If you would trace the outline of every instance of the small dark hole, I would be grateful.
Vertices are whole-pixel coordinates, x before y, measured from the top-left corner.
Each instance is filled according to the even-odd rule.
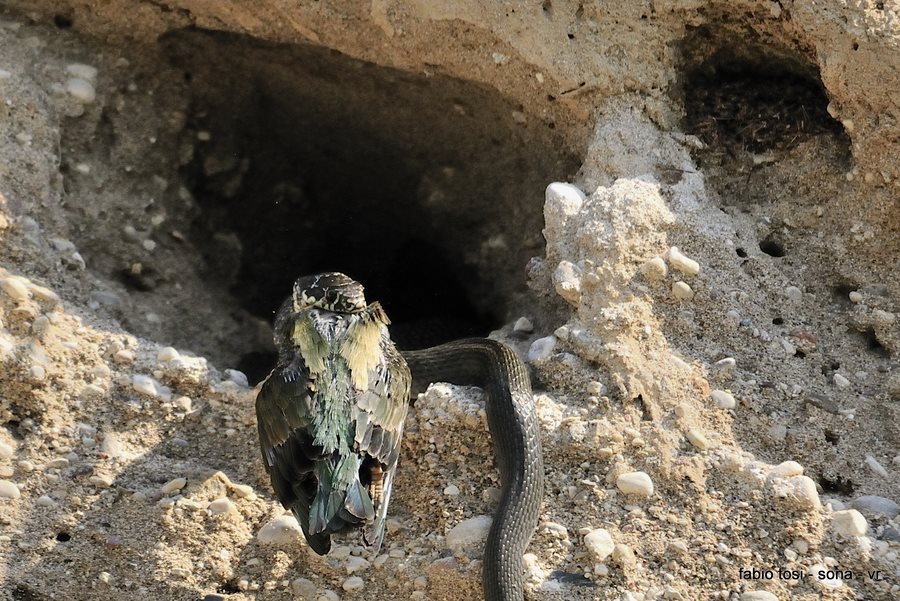
[[[818,478],[818,482],[825,493],[850,495],[855,491],[856,486],[851,480],[838,476],[833,479],[831,479],[823,475]]]
[[[761,251],[770,256],[778,258],[787,255],[783,245],[769,236],[762,241],[759,246]]]
[[[65,532],[59,532],[56,536],[56,540],[60,542],[67,542],[71,539],[71,535],[69,533]]]
[[[828,442],[833,445],[835,445],[840,441],[840,436],[836,433],[830,430],[826,429],[824,433],[825,439]]]
[[[232,594],[240,592],[240,589],[238,585],[236,580],[229,580],[229,581],[222,583],[217,590],[217,592],[225,594]]]
[[[856,42],[855,41],[852,45],[852,49],[855,51],[857,51],[859,48],[859,44]]]
[[[68,29],[72,27],[73,23],[73,19],[67,15],[58,14],[53,17],[53,21],[56,27],[60,29]]]
[[[568,33],[567,36],[569,40],[573,40],[575,37],[576,36],[572,33]]]
[[[870,327],[861,333],[865,341],[867,350],[880,357],[886,358],[890,358],[890,352],[880,342],[873,328]]]
[[[736,249],[736,253],[739,257],[744,258],[748,257],[748,253],[746,251],[743,247],[737,247]]]
[[[773,318],[772,323],[775,325],[783,325],[784,322],[783,318],[779,317],[775,317],[777,318]]]
[[[806,357],[806,353],[803,351],[799,349],[798,349],[796,350],[795,351],[795,356],[799,358],[804,358]]]
[[[548,18],[552,16],[553,7],[551,0],[544,0],[542,3],[542,10]]]

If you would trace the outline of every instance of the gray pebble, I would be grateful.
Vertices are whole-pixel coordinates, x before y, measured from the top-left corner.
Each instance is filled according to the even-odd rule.
[[[860,512],[873,514],[884,515],[889,518],[893,518],[900,514],[900,505],[890,499],[884,497],[873,495],[864,495],[853,500],[849,505]]]

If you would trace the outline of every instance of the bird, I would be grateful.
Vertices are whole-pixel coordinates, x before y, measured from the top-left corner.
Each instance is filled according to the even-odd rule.
[[[331,549],[331,535],[351,529],[362,529],[364,542],[377,552],[383,542],[387,515],[410,395],[411,377],[408,365],[390,338],[388,317],[379,302],[366,303],[363,285],[341,272],[328,272],[296,279],[290,296],[279,308],[273,326],[278,356],[276,365],[262,385],[255,401],[261,451],[277,500],[294,514],[311,549],[323,556]]]

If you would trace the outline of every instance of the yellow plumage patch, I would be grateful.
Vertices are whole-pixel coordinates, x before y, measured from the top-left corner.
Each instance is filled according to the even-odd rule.
[[[328,352],[328,346],[322,338],[310,325],[308,320],[304,319],[299,319],[295,322],[292,334],[293,341],[297,345],[310,373],[319,374],[325,370],[325,358]]]
[[[362,390],[368,389],[368,372],[377,365],[381,357],[380,343],[383,326],[389,322],[381,307],[378,303],[372,303],[360,319],[351,325],[339,351],[346,361],[350,369],[352,382],[357,389]]]

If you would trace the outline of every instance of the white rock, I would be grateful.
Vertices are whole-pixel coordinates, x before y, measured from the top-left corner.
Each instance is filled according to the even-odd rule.
[[[30,298],[31,292],[24,279],[16,276],[11,276],[1,279],[0,280],[0,288],[11,298],[16,301],[22,302],[27,300]]]
[[[533,341],[528,351],[527,358],[530,363],[537,363],[549,359],[552,355],[556,345],[557,339],[555,336],[547,336]]]
[[[284,514],[271,520],[261,528],[257,535],[257,541],[263,545],[286,545],[294,543],[303,539],[303,535],[300,526],[292,514]]]
[[[343,581],[342,587],[345,591],[350,592],[354,592],[359,591],[363,589],[365,584],[362,578],[357,576],[352,576]]]
[[[242,372],[238,370],[234,369],[225,369],[223,373],[226,378],[230,381],[244,388],[250,387],[247,376]]]
[[[518,318],[513,327],[514,332],[529,333],[533,331],[533,324],[528,318],[524,317]]]
[[[648,497],[654,493],[654,485],[649,475],[641,471],[627,473],[621,474],[616,480],[616,486],[622,493]]]
[[[658,281],[663,279],[667,276],[668,269],[665,262],[661,257],[658,256],[651,259],[644,264],[642,268],[642,272],[647,279],[653,281]]]
[[[171,347],[164,347],[158,351],[157,356],[158,361],[163,362],[167,362],[178,358],[181,354],[175,348]]]
[[[79,78],[71,78],[66,83],[66,91],[76,100],[84,104],[92,103],[96,98],[96,92],[93,85],[89,81]]]
[[[615,545],[608,531],[604,529],[595,529],[584,536],[584,542],[587,549],[598,562],[603,562],[613,552]]]
[[[450,484],[443,489],[443,494],[449,496],[456,496],[460,494],[460,489],[454,484]]]
[[[17,499],[21,496],[20,490],[16,484],[10,481],[6,480],[0,480],[0,498],[4,498]]]
[[[358,571],[363,571],[369,568],[370,562],[361,557],[351,555],[346,559],[345,566],[348,575],[352,574]]]
[[[794,461],[786,461],[774,467],[770,472],[768,477],[773,478],[789,478],[802,475],[804,470],[801,464]]]
[[[838,373],[833,374],[833,383],[839,388],[845,389],[850,387],[851,383],[846,377]]]
[[[702,432],[695,429],[691,429],[686,433],[686,437],[692,445],[701,450],[706,450],[711,446],[708,440]]]
[[[716,406],[722,409],[733,409],[736,405],[736,401],[733,395],[728,392],[721,390],[713,390],[710,394],[711,399],[713,400]]]
[[[43,495],[34,502],[39,506],[44,507],[51,507],[56,505],[56,502],[48,495]]]
[[[135,374],[132,379],[132,384],[135,391],[142,394],[153,397],[157,397],[159,393],[157,385],[154,379],[148,376]]]
[[[889,475],[886,469],[871,455],[867,454],[865,457],[865,462],[868,467],[875,473],[883,478],[888,478]]]
[[[855,509],[845,510],[832,513],[832,529],[836,534],[846,537],[853,537],[864,536],[868,530],[868,525],[866,519],[860,512]]]
[[[677,247],[673,246],[669,249],[668,256],[669,262],[673,268],[687,275],[693,276],[698,274],[700,270],[700,266],[698,262],[682,254]]]
[[[821,504],[816,487],[815,482],[810,478],[806,476],[797,476],[787,479],[776,478],[771,481],[772,490],[775,497],[784,500],[791,505],[799,509],[808,510],[812,510],[820,508]]]
[[[581,210],[586,199],[585,194],[579,189],[571,184],[559,182],[553,182],[546,187],[545,194],[545,213],[551,213],[565,217],[569,217],[577,215]]]
[[[447,532],[445,540],[448,548],[454,552],[469,551],[475,549],[480,550],[483,546],[488,534],[492,521],[491,516],[479,515],[463,521],[456,525]]]
[[[690,300],[694,298],[694,293],[691,287],[686,283],[682,281],[678,281],[672,284],[672,293],[673,297],[679,300]]]
[[[227,513],[237,513],[237,509],[233,502],[226,497],[221,497],[210,502],[208,508],[212,515],[217,515]]]
[[[779,601],[777,596],[767,591],[746,591],[741,596],[740,601]]]
[[[295,595],[307,600],[312,601],[315,597],[317,589],[316,585],[311,580],[304,578],[298,578],[291,582],[291,587],[292,591]]]
[[[180,490],[186,485],[187,481],[185,477],[180,477],[171,480],[165,483],[161,488],[161,492],[166,495],[168,495],[172,493]]]
[[[5,459],[11,459],[14,455],[14,449],[9,445],[0,441],[0,458]]]
[[[812,581],[817,583],[827,589],[836,589],[844,586],[844,580],[841,578],[827,578],[829,571],[833,572],[836,568],[830,568],[822,563],[821,563],[808,567],[808,573]]]
[[[85,80],[90,82],[94,82],[99,71],[94,67],[86,64],[78,63],[74,63],[67,65],[66,72],[73,77]]]
[[[849,294],[849,300],[854,303],[860,303],[863,299],[863,298],[862,294],[857,291],[851,291]]]
[[[556,291],[559,295],[571,304],[577,305],[581,298],[581,282],[582,270],[576,265],[568,261],[563,260],[557,266],[552,276],[553,283]]]

